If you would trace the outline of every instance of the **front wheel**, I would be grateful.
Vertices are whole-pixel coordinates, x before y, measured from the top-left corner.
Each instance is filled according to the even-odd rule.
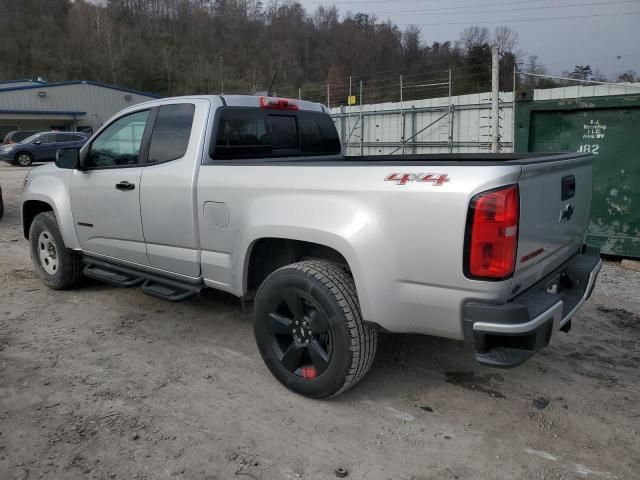
[[[26,152],[20,152],[15,156],[15,160],[16,164],[22,167],[28,167],[32,165],[33,161],[33,157],[30,153]]]
[[[303,261],[279,269],[271,274],[261,285],[255,300],[254,333],[259,350],[265,363],[272,373],[281,383],[294,392],[313,398],[329,397],[343,392],[358,382],[368,371],[373,361],[377,345],[377,332],[363,321],[353,278],[338,265],[322,261]]]
[[[29,236],[31,258],[37,272],[43,282],[52,289],[68,289],[77,285],[82,280],[82,261],[80,255],[65,247],[54,212],[44,212],[36,215],[30,227]]]

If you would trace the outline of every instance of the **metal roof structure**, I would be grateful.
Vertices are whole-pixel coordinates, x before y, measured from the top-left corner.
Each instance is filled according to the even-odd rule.
[[[0,80],[0,138],[9,131],[18,129],[37,130],[49,130],[53,129],[64,130],[86,129],[95,130],[121,109],[161,97],[157,95],[99,82],[83,80],[58,82],[49,83],[41,79]]]

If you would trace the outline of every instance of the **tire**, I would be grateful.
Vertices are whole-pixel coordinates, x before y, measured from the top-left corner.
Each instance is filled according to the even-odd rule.
[[[66,248],[60,233],[57,221],[53,212],[45,212],[36,215],[30,227],[29,238],[31,258],[37,272],[44,284],[53,289],[59,290],[73,288],[81,282],[83,268],[81,256],[72,250]]]
[[[26,152],[18,152],[15,156],[14,158],[16,165],[23,167],[29,167],[32,165],[33,161],[33,157],[30,153]]]
[[[261,356],[273,375],[285,386],[295,392],[311,398],[323,398],[337,395],[345,391],[362,379],[372,364],[377,346],[377,331],[363,322],[353,278],[338,265],[316,260],[296,263],[280,268],[266,278],[259,289],[255,300],[254,333]]]

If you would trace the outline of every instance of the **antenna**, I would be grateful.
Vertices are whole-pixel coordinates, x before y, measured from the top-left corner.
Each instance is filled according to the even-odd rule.
[[[276,69],[270,86],[268,90],[267,96],[272,96],[272,90],[278,74],[278,70]]]

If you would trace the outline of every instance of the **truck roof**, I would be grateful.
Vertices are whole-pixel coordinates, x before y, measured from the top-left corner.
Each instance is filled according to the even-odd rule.
[[[290,99],[282,97],[276,97],[253,95],[190,95],[188,96],[182,96],[170,97],[144,102],[144,104],[159,105],[170,103],[175,100],[196,99],[218,100],[222,99],[223,103],[227,106],[236,107],[241,107],[270,108],[286,110],[298,110],[322,112],[329,112],[329,109],[322,104],[298,99]],[[279,108],[275,106],[269,107],[265,105],[267,101],[272,102],[276,102],[280,101],[284,108]],[[138,107],[143,104],[137,104]]]

